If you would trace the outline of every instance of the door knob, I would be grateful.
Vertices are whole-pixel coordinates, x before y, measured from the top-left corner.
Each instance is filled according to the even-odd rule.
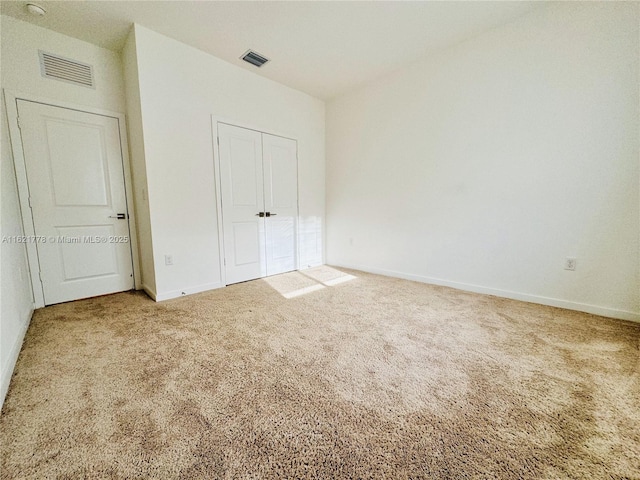
[[[124,213],[119,213],[115,216],[109,216],[108,218],[125,219],[126,219],[126,214]]]

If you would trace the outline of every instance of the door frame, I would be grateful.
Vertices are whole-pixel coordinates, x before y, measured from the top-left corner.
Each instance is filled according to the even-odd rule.
[[[116,119],[118,123],[125,188],[125,198],[127,207],[134,280],[134,288],[139,290],[141,286],[140,269],[135,211],[128,146],[125,114],[48,98],[4,89],[4,101],[6,107],[10,141],[17,183],[23,230],[25,236],[35,236],[35,231],[33,217],[29,202],[29,191],[25,160],[20,129],[18,125],[18,108],[17,101],[22,100],[75,111],[108,117]],[[35,308],[41,308],[45,306],[43,286],[39,276],[39,264],[37,248],[35,243],[26,242],[27,257]]]
[[[296,186],[297,200],[296,204],[297,214],[296,228],[295,232],[296,236],[296,270],[300,269],[300,237],[299,233],[300,217],[300,174],[299,149],[298,140],[295,136],[254,125],[215,115],[211,115],[211,124],[215,182],[214,186],[216,195],[217,211],[219,258],[222,285],[227,286],[226,277],[223,219],[221,188],[220,161],[218,134],[218,124],[220,123],[288,139],[296,142]]]

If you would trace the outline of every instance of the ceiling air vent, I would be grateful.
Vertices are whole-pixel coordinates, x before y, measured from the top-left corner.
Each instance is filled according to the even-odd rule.
[[[50,78],[74,84],[92,88],[95,88],[93,72],[93,67],[90,65],[49,53],[41,51],[39,53],[40,59],[41,73],[43,77]]]
[[[248,50],[241,58],[243,60],[255,66],[261,67],[270,60],[252,50]]]

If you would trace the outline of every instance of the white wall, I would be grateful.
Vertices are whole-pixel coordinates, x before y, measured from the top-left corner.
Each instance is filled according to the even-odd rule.
[[[639,19],[639,3],[568,3],[550,5],[334,100],[327,105],[327,259],[329,263],[624,318],[640,320],[639,239]],[[577,257],[577,268],[574,272],[563,270],[564,258]]]
[[[78,40],[2,15],[0,32],[1,38],[1,88],[14,93],[35,96],[55,102],[69,102],[77,105],[124,113],[125,106],[121,62],[118,54]],[[0,369],[2,373],[0,399],[4,398],[19,350],[30,319],[33,300],[24,246],[1,243],[1,266]],[[22,235],[22,224],[13,162],[6,123],[7,112],[3,101],[2,105],[1,192],[1,235]],[[80,87],[41,77],[38,54],[39,49],[92,64],[96,79],[96,89]]]
[[[137,67],[150,217],[157,298],[162,299],[221,286],[221,268],[219,254],[217,209],[214,170],[211,114],[270,132],[294,137],[298,140],[299,158],[299,202],[304,234],[301,253],[302,265],[319,264],[323,261],[324,182],[324,102],[223,61],[194,48],[136,25],[134,38]],[[174,265],[166,266],[163,260],[166,254],[172,254]]]
[[[132,28],[122,53],[122,57],[127,109],[127,122],[133,186],[134,203],[136,215],[139,255],[141,266],[143,288],[153,296],[155,296],[156,289],[149,204],[147,193],[148,189],[147,184],[143,124],[140,100],[140,88],[138,78],[138,70],[135,37],[135,29]]]
[[[14,367],[33,309],[33,299],[25,245],[20,243],[7,243],[3,241],[0,245],[0,371],[0,405],[3,403]],[[1,149],[0,186],[1,190],[0,209],[1,220],[0,225],[0,234],[2,238],[22,236],[23,232],[12,156],[11,152],[4,99],[2,99],[2,111],[0,123],[1,133]]]
[[[109,50],[3,15],[2,20],[2,87],[15,92],[42,96],[48,99],[73,103],[84,106],[124,113],[125,108],[124,85],[120,55]],[[41,77],[38,50],[57,54],[93,65],[96,82],[95,90]]]

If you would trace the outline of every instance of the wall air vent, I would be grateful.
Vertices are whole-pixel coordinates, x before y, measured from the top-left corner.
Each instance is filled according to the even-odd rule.
[[[241,59],[257,67],[261,67],[270,60],[252,50],[248,50],[248,51],[244,53]]]
[[[50,78],[86,87],[95,88],[93,71],[93,67],[90,65],[49,53],[41,51],[39,52],[41,71],[42,76],[46,78]]]

